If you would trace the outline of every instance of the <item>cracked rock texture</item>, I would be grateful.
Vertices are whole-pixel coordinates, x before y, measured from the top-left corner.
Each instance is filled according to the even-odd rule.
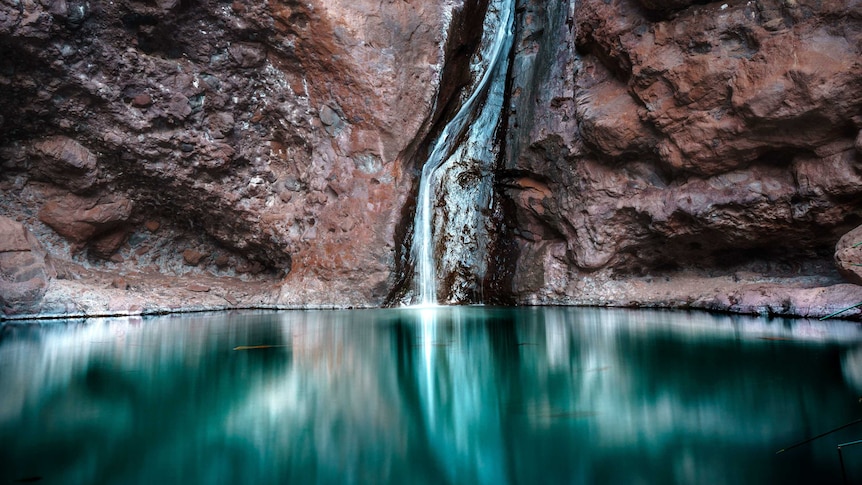
[[[520,148],[510,155],[501,185],[514,205],[512,224],[519,250],[512,278],[517,301],[534,303],[579,303],[693,307],[780,314],[817,315],[862,301],[862,292],[853,285],[836,286],[829,295],[816,291],[842,282],[831,259],[837,240],[862,221],[862,154],[858,145],[862,114],[862,3],[849,1],[781,1],[693,2],[684,0],[579,0],[558,2],[557,13],[542,7],[545,2],[527,1],[519,49],[524,53],[522,70],[537,81],[520,85],[516,77],[513,94],[527,95],[512,118],[510,136]]]

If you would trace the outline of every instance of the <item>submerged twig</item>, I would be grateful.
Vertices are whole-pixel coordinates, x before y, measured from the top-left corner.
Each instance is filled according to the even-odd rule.
[[[253,346],[238,346],[232,349],[235,351],[248,350],[268,349],[271,348],[289,347],[289,345],[255,345]]]
[[[780,449],[776,453],[776,455],[797,447],[808,443],[833,433],[840,430],[862,422],[862,418],[860,418],[828,431],[794,444],[785,448]]]

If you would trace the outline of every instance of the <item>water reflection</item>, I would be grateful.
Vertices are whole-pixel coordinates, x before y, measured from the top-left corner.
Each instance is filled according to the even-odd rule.
[[[690,313],[553,308],[506,309],[455,307],[435,309],[267,313],[5,326],[0,337],[0,483],[41,478],[46,483],[486,483],[818,483],[841,482],[835,444],[862,438],[862,424],[776,456],[777,449],[862,417],[862,331],[858,325],[839,322],[771,320]],[[850,478],[862,479],[862,450],[845,449]]]

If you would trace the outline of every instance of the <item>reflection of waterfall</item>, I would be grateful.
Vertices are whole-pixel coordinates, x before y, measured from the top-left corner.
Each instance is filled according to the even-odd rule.
[[[857,388],[862,331],[856,323],[774,320],[708,314],[561,308],[484,308],[458,306],[437,308],[171,317],[140,320],[96,320],[84,325],[0,326],[0,442],[15,445],[0,449],[0,484],[42,475],[52,483],[80,484],[103,483],[148,484],[155,482],[217,484],[248,483],[653,483],[834,483],[840,479],[834,444],[860,438],[856,427],[774,458],[776,450],[859,417]],[[862,478],[862,463],[848,450],[848,476]]]
[[[412,255],[414,267],[413,301],[422,305],[437,304],[437,282],[445,278],[450,289],[449,301],[463,301],[473,293],[480,292],[486,264],[485,250],[488,234],[486,215],[491,204],[491,173],[498,150],[495,145],[494,135],[500,121],[503,104],[509,53],[511,49],[513,36],[514,0],[491,0],[486,16],[482,44],[473,63],[473,72],[480,75],[471,86],[472,92],[452,119],[444,128],[435,143],[422,172],[415,216]]]

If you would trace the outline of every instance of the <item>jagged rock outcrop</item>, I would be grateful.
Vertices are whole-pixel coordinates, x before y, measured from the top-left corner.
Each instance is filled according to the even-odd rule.
[[[859,226],[841,237],[836,245],[834,258],[839,271],[846,280],[857,285],[862,285],[862,226]]]
[[[712,299],[757,286],[761,310],[811,315],[862,297],[852,286],[838,302],[797,296],[789,288],[826,286],[841,282],[830,260],[836,240],[862,219],[862,160],[856,142],[862,121],[862,10],[854,2],[679,2],[586,0],[577,2],[552,2],[560,12],[570,7],[568,16],[542,14],[542,2],[528,1],[520,49],[536,60],[528,67],[537,82],[513,87],[513,93],[531,92],[512,119],[510,136],[522,148],[510,154],[503,185],[514,205],[513,224],[519,251],[513,278],[518,301],[537,302],[689,306],[740,310],[726,298]],[[678,284],[660,285],[667,276]]]

